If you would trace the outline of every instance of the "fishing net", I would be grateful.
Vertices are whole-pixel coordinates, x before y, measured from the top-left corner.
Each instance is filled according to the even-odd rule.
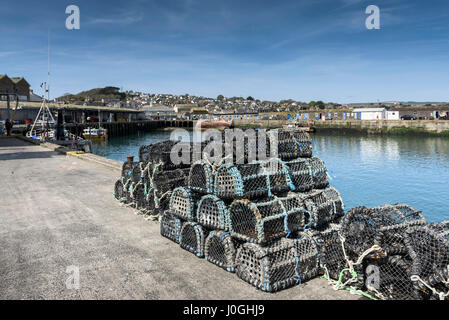
[[[173,147],[177,142],[170,140],[166,140],[149,145],[144,145],[139,148],[139,160],[142,162],[146,162],[157,163],[161,162],[170,166],[171,162],[170,157],[170,153]]]
[[[258,160],[265,160],[270,158],[270,141],[267,134],[267,130],[262,129],[258,130],[250,129],[245,130],[239,129],[225,129],[223,136],[224,141],[223,155],[228,159],[227,163],[240,164],[246,164]]]
[[[349,211],[343,219],[341,225],[341,239],[344,244],[345,258],[349,267],[347,271],[352,275],[352,281],[357,289],[367,290],[371,294],[380,299],[403,300],[417,298],[410,279],[412,262],[405,244],[405,235],[408,228],[419,225],[425,225],[426,221],[420,212],[407,205],[401,204],[385,205],[373,208],[359,207]],[[352,266],[356,266],[360,270],[355,270]]]
[[[271,243],[267,246],[263,247],[254,243],[245,243],[238,248],[236,259],[236,273],[240,278],[261,290],[271,292],[279,291],[304,282],[314,277],[319,274],[318,252],[317,248],[312,238],[308,235],[304,235],[301,239],[294,240],[282,238]]]
[[[204,194],[208,194],[213,192],[213,176],[212,167],[205,161],[199,161],[194,163],[191,168],[189,174],[189,185],[191,189],[197,192]]]
[[[117,180],[114,187],[114,195],[115,199],[121,202],[125,202],[127,199],[127,192],[122,181],[123,180]]]
[[[298,232],[296,239],[286,239],[292,243],[295,249],[295,274],[299,284],[314,278],[322,273],[322,271],[319,260],[319,252],[318,247],[316,242],[310,234],[306,232]]]
[[[196,221],[196,204],[199,199],[199,195],[192,191],[187,187],[177,187],[172,193],[170,198],[170,202],[169,206],[171,213],[183,219],[190,221]]]
[[[278,193],[296,189],[295,188],[290,178],[286,164],[278,159],[272,159],[265,161],[258,161],[248,164],[235,165],[229,164],[223,164],[215,171],[214,189],[214,193],[219,197],[223,199],[228,199],[247,198],[249,199],[266,196],[270,196],[274,193]]]
[[[170,213],[169,211],[165,211],[161,216],[160,221],[160,231],[161,235],[177,243],[181,242],[180,241],[180,236],[181,230],[183,223],[183,221]]]
[[[285,163],[287,165],[291,179],[295,187],[295,190],[301,192],[305,192],[310,190],[314,188],[317,189],[325,188],[328,185],[328,181],[326,167],[323,161],[315,156],[310,158],[299,158],[289,161]]]
[[[188,183],[188,179],[190,168],[179,168],[181,169],[169,170],[160,170],[156,169],[152,175],[152,180],[151,178],[153,188],[157,190],[158,194],[161,195],[169,191],[176,189],[177,187],[186,186]]]
[[[180,246],[188,251],[193,253],[199,257],[204,257],[204,249],[205,239],[207,234],[207,230],[200,225],[194,222],[187,222],[182,225],[180,236]]]
[[[270,140],[270,146],[277,143],[277,155],[272,153],[272,149],[270,154],[273,156],[276,156],[283,160],[294,159],[300,157],[310,157],[312,154],[312,143],[309,135],[305,132],[301,130],[289,130],[276,129],[268,131],[268,136]]]
[[[124,180],[125,181],[126,181],[131,178],[133,182],[138,182],[136,181],[140,180],[140,173],[136,175],[137,174],[133,174],[133,172],[136,167],[140,168],[139,163],[140,162],[129,162],[127,161],[123,163],[122,167],[122,171],[121,175]]]
[[[151,216],[155,216],[169,210],[170,199],[171,193],[170,191],[163,194],[158,193],[154,188],[151,188],[148,193],[146,197],[147,199],[147,208],[146,213],[150,215]]]
[[[134,186],[133,187],[131,193],[131,197],[136,209],[141,210],[147,210],[148,208],[148,202],[146,192],[146,187],[141,181]]]
[[[265,244],[273,240],[289,235],[289,233],[303,229],[309,223],[310,217],[309,213],[301,207],[301,198],[289,196],[291,197],[279,198],[272,197],[251,202],[245,199],[234,201],[229,208],[229,227],[231,235],[236,238],[245,241],[261,244]]]
[[[335,188],[331,187],[327,187],[326,189],[317,190],[313,190],[309,192],[302,195],[304,202],[305,208],[311,215],[311,227],[318,228],[331,222],[337,222],[339,218],[344,215],[344,206],[343,201],[339,192]]]
[[[220,231],[211,231],[205,241],[205,250],[204,248],[205,259],[218,266],[230,272],[235,272],[235,263],[236,253],[240,243],[232,238],[228,232]]]
[[[449,300],[449,222],[444,222],[431,224],[427,226],[418,226],[407,229],[405,240],[412,262],[411,273],[411,279],[418,298],[427,300],[432,299]]]
[[[319,259],[321,268],[329,279],[338,280],[345,282],[352,278],[347,276],[349,275],[341,272],[349,267],[345,258],[345,253],[343,249],[343,243],[340,236],[340,225],[336,224],[328,224],[327,226],[320,229],[308,229],[307,232],[312,238],[316,244],[319,254]],[[356,269],[360,271],[360,268]]]
[[[229,221],[228,223],[229,215],[228,210],[226,204],[222,200],[217,197],[213,195],[206,195],[202,197],[198,203],[197,212],[197,221],[202,225],[212,229],[216,229],[228,231],[229,227]]]
[[[309,164],[311,168],[312,172],[314,188],[320,189],[328,186],[328,175],[324,161],[317,157],[311,157],[309,161]]]

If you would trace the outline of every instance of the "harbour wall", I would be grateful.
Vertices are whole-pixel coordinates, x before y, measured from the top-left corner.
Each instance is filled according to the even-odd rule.
[[[318,132],[323,131],[350,132],[369,134],[390,134],[394,135],[409,134],[418,134],[442,136],[449,136],[449,121],[445,120],[415,120],[411,121],[399,120],[328,120],[324,121],[299,121],[300,126],[313,126]],[[293,120],[233,120],[233,126],[241,128],[279,128]]]

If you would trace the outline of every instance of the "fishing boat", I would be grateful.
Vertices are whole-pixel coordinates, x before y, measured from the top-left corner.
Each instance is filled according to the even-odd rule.
[[[97,128],[90,128],[90,127],[83,130],[83,137],[84,139],[88,139],[94,141],[103,141],[107,140],[108,136],[107,135],[107,130],[103,128],[95,129]]]

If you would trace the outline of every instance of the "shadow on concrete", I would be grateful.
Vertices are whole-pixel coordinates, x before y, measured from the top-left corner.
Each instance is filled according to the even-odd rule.
[[[4,137],[0,138],[0,148],[5,147],[12,147],[16,148],[23,147],[29,147],[31,144],[27,142],[20,140],[14,137]]]
[[[41,151],[37,152],[22,152],[4,153],[0,153],[0,161],[11,160],[27,159],[44,158],[49,158],[53,156],[54,156],[54,151]]]

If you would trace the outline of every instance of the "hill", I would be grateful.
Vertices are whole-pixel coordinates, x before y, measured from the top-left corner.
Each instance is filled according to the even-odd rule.
[[[77,94],[67,94],[61,97],[56,99],[66,102],[85,101],[91,101],[89,102],[98,101],[102,101],[102,99],[118,99],[122,101],[126,99],[126,93],[120,92],[120,88],[110,86],[102,88],[97,88],[86,91],[83,91]]]

